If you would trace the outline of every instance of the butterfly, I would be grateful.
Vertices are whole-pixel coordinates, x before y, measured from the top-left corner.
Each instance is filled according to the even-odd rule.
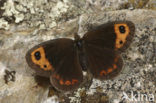
[[[120,55],[123,52],[127,49],[132,41],[132,39],[134,36],[135,28],[134,24],[130,21],[113,21],[99,26],[91,30],[84,34],[85,35],[81,38],[77,35],[76,35],[74,40],[66,38],[53,39],[53,40],[46,41],[38,45],[37,45],[31,49],[26,53],[26,60],[29,66],[33,69],[34,69],[37,75],[50,78],[50,81],[52,85],[53,86],[60,91],[69,91],[77,89],[79,87],[83,80],[83,74],[82,70],[88,69],[86,70],[91,73],[94,78],[101,80],[105,80],[110,79],[115,77],[119,74],[122,69],[123,65],[123,61]]]

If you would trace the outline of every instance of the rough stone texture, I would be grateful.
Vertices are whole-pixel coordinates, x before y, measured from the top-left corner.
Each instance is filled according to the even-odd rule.
[[[129,0],[115,0],[111,1],[105,0],[81,0],[77,1],[73,0],[33,0],[29,1],[25,0],[1,0],[0,3],[0,103],[58,103],[58,101],[66,103],[72,102],[73,103],[108,103],[106,102],[115,103],[128,103],[133,102],[127,99],[123,100],[124,93],[129,94],[130,98],[132,90],[136,94],[147,94],[149,99],[152,93],[155,97],[156,102],[156,13],[155,8],[156,2],[153,0],[147,0],[140,5]],[[39,83],[35,81],[34,77],[33,72],[28,66],[25,60],[25,55],[28,50],[35,45],[44,41],[55,38],[63,37],[67,37],[72,38],[75,31],[75,28],[79,27],[78,33],[82,36],[89,29],[108,22],[110,21],[114,21],[117,20],[129,20],[135,23],[136,29],[134,40],[129,48],[126,52],[122,54],[124,61],[124,66],[123,70],[119,76],[113,80],[101,81],[95,79],[91,80],[87,78],[85,83],[77,91],[69,93],[62,93],[55,90],[54,88],[50,87],[48,83],[44,85]],[[150,7],[153,9],[147,9],[142,10],[142,8],[147,8]],[[9,74],[13,71],[17,72],[14,74]],[[6,73],[7,69],[10,73]]]

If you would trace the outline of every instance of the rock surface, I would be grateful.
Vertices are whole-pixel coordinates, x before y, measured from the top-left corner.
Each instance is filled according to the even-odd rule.
[[[0,3],[0,72],[0,103],[56,103],[60,102],[65,103],[102,103],[106,102],[115,103],[128,103],[133,102],[129,99],[123,99],[126,93],[130,99],[132,93],[139,95],[147,94],[147,102],[151,101],[153,100],[152,96],[154,96],[154,101],[156,101],[156,12],[154,9],[156,2],[152,0],[146,3],[141,4],[140,10],[138,5],[130,3],[129,1],[113,0],[112,2],[107,0],[87,0],[85,3],[85,0],[73,1],[75,0],[65,0],[61,1],[55,0],[51,1],[45,0],[32,0],[28,2],[27,0],[6,0],[8,1],[2,0]],[[94,79],[92,81],[88,80],[85,84],[89,84],[81,87],[76,91],[68,94],[61,93],[57,91],[53,88],[48,85],[39,85],[36,81],[33,74],[34,73],[27,64],[25,60],[25,55],[28,50],[32,47],[41,42],[56,38],[64,37],[73,38],[73,32],[75,32],[75,28],[79,27],[78,33],[82,36],[91,27],[95,27],[102,24],[106,23],[110,21],[116,21],[119,20],[127,20],[131,21],[135,24],[136,30],[134,39],[129,49],[124,53],[122,55],[124,62],[124,66],[123,70],[118,77],[112,80],[102,81]],[[141,9],[143,8],[147,8],[151,6],[152,3],[152,9]],[[140,100],[137,98],[138,102]],[[89,85],[91,82],[91,86]]]

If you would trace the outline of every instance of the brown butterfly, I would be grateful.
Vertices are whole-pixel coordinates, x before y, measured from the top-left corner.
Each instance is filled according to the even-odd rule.
[[[82,71],[83,69],[87,69],[92,75],[95,78],[102,80],[110,79],[118,75],[121,70],[122,70],[123,62],[120,53],[127,49],[127,48],[130,44],[134,35],[135,29],[135,28],[134,24],[130,21],[117,21],[113,22],[109,22],[89,31],[81,38],[77,35],[75,36],[75,40],[70,39],[66,38],[61,38],[47,41],[40,44],[34,47],[27,52],[26,56],[26,60],[29,66],[36,71],[36,74],[40,76],[49,77],[52,85],[57,89],[61,91],[70,91],[78,88],[80,84],[81,84],[83,80],[83,76]]]

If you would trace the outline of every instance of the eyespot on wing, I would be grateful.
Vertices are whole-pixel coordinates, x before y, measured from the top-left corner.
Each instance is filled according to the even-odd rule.
[[[54,71],[54,69],[51,63],[46,59],[44,47],[42,46],[38,46],[40,45],[36,46],[31,49],[27,52],[25,57],[28,64],[30,68],[34,69],[35,70],[37,75],[43,76],[45,77],[49,77],[51,73],[49,72]]]

